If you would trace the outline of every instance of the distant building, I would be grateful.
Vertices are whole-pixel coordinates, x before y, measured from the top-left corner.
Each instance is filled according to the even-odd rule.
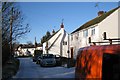
[[[21,44],[23,45],[19,45],[16,51],[16,54],[19,56],[24,56],[22,55],[26,56],[30,55],[34,56],[34,50],[42,50],[42,46],[38,44],[37,46],[33,45]]]
[[[64,28],[64,26],[62,22],[60,28],[57,32],[55,32],[53,31],[54,34],[47,40],[49,41],[44,42],[43,45],[43,54],[48,54],[46,53],[51,54],[58,55],[62,57],[68,57],[68,52],[67,54],[68,48],[68,35]]]
[[[88,38],[91,37],[91,41],[93,42],[93,41],[95,42],[96,41],[98,42],[103,41],[103,33],[106,32],[107,34],[107,38],[117,38],[119,37],[120,39],[119,31],[118,27],[120,28],[120,25],[119,23],[118,23],[120,19],[119,20],[120,16],[120,7],[118,7],[116,8],[111,10],[107,12],[101,11],[98,12],[98,16],[95,18],[87,22],[71,33],[70,42],[70,49],[71,55],[73,55],[75,59],[77,55],[77,53],[79,48],[89,46],[92,44],[89,44]],[[97,45],[99,45],[98,43]],[[102,45],[101,43],[100,45]]]

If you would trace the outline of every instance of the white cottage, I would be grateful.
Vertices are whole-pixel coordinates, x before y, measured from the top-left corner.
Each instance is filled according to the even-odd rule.
[[[42,46],[40,45],[34,46],[36,45],[32,45],[22,44],[24,45],[20,45],[16,51],[16,53],[15,51],[16,55],[20,56],[24,56],[22,55],[26,56],[30,55],[34,56],[34,51],[37,50],[42,50]]]
[[[70,51],[72,56],[73,54],[73,56],[76,60],[76,56],[79,48],[83,47],[90,46],[88,38],[91,37],[91,41],[94,42],[99,42],[103,41],[103,33],[106,32],[107,34],[107,38],[120,38],[119,31],[120,29],[117,28],[120,28],[120,24],[118,22],[120,19],[120,7],[118,7],[116,8],[111,10],[107,12],[101,11],[98,12],[98,16],[95,18],[87,22],[71,33],[70,42],[71,42],[70,45]],[[96,45],[103,45],[101,44],[100,43]]]
[[[68,43],[69,45],[68,40],[68,35],[64,28],[64,27],[63,23],[62,23],[59,30],[51,36],[48,40],[48,41],[43,43],[43,54],[47,54],[47,53],[56,55],[60,55],[62,57],[68,57],[68,52],[67,54],[68,48]]]

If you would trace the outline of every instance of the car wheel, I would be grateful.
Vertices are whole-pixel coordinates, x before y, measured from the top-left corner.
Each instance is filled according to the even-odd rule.
[[[39,64],[39,61],[36,61],[36,64]]]
[[[34,62],[35,62],[34,58],[33,61]]]
[[[38,64],[40,64],[40,61],[38,59]]]

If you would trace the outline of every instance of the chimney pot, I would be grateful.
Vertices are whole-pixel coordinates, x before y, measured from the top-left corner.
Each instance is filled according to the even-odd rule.
[[[98,16],[100,16],[106,12],[103,11],[99,11],[98,14]]]
[[[61,28],[64,28],[63,22],[61,25]]]

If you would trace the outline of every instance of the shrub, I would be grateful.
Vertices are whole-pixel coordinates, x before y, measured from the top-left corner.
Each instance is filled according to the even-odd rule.
[[[2,78],[5,79],[10,78],[17,73],[17,72],[19,68],[19,63],[20,65],[19,59],[13,58],[9,60],[8,60],[3,67],[2,74]]]

